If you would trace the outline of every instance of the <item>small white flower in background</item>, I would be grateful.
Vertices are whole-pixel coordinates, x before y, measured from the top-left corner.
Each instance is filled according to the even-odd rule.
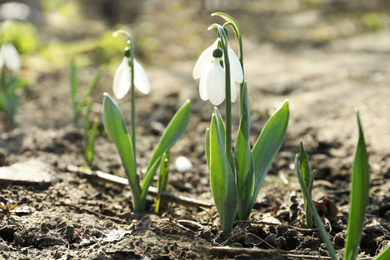
[[[5,65],[8,69],[12,71],[17,72],[20,70],[21,66],[20,56],[17,50],[13,44],[11,43],[5,43],[1,46],[0,53],[0,68],[4,66]]]
[[[193,167],[192,163],[185,157],[183,156],[179,156],[175,161],[175,168],[180,172],[185,172],[191,170]]]
[[[225,71],[220,63],[223,62],[223,53],[221,57],[214,57],[213,53],[218,47],[219,38],[214,43],[203,52],[198,59],[193,71],[193,78],[197,79],[201,78],[199,88],[200,95],[203,100],[210,100],[211,103],[216,106],[222,103],[225,98]],[[231,82],[231,101],[234,102],[237,97],[237,90],[234,82],[242,83],[243,79],[243,71],[239,59],[232,49],[228,45],[228,53],[230,66]]]
[[[116,98],[120,99],[124,97],[128,92],[130,88],[131,80],[131,69],[132,69],[129,65],[130,58],[124,57],[122,61],[115,74],[113,84],[113,91]],[[136,59],[134,59],[134,84],[142,93],[147,94],[150,92],[150,84],[145,71],[141,65],[140,65]]]

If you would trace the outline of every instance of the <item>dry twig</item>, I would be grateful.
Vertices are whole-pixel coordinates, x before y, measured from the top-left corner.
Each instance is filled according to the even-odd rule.
[[[94,171],[81,168],[73,165],[69,165],[66,169],[70,172],[81,174],[85,176],[99,180],[104,182],[118,184],[116,185],[128,186],[128,179],[120,177],[100,171]],[[184,206],[191,207],[200,207],[211,208],[212,204],[206,202],[191,198],[179,195],[175,195],[167,192],[161,192],[161,199],[170,202],[176,203]],[[149,186],[149,194],[156,197],[158,192],[157,188]]]

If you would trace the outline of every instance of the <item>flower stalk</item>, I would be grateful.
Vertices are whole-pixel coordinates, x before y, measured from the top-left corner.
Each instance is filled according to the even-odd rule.
[[[134,73],[135,69],[130,69],[130,80],[131,102],[131,120],[130,118],[131,126],[131,137],[133,152],[134,156],[136,153],[136,139],[135,132],[136,124],[135,119],[136,121],[135,100],[135,96]],[[129,68],[133,68],[134,62],[134,42],[132,37],[130,34],[123,30],[119,30],[115,32],[114,32],[113,36],[115,37],[119,34],[121,34],[125,35],[128,39],[127,44],[128,42],[129,46],[125,51],[125,57],[129,58]],[[134,157],[135,162],[134,162],[136,165],[136,157]]]

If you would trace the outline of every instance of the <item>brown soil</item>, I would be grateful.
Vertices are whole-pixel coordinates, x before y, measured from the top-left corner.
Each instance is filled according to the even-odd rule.
[[[25,89],[15,128],[2,131],[0,138],[1,155],[5,158],[0,163],[5,166],[32,158],[39,158],[51,164],[59,178],[59,182],[45,189],[38,186],[1,185],[0,202],[18,202],[17,208],[9,213],[0,212],[0,259],[200,259],[223,258],[299,259],[299,255],[328,255],[318,232],[299,229],[297,223],[302,217],[302,197],[292,164],[299,147],[299,141],[303,141],[309,154],[311,166],[318,171],[312,196],[316,201],[331,200],[340,209],[336,218],[327,222],[328,234],[340,255],[344,245],[348,216],[350,171],[357,139],[357,126],[354,110],[359,109],[370,156],[371,172],[370,202],[366,218],[367,222],[361,245],[361,256],[374,256],[390,242],[390,153],[388,148],[389,140],[390,118],[387,107],[390,94],[390,82],[389,29],[376,32],[367,31],[337,38],[320,44],[318,42],[270,39],[260,33],[244,39],[245,71],[250,95],[252,119],[251,136],[253,145],[268,117],[287,98],[290,103],[290,121],[285,143],[273,163],[261,190],[250,219],[253,223],[237,223],[231,235],[222,234],[219,230],[215,207],[208,209],[182,206],[176,203],[164,203],[159,214],[154,214],[154,197],[147,197],[147,212],[135,214],[131,209],[131,192],[127,187],[89,179],[67,170],[69,165],[84,166],[82,130],[72,127],[68,74],[67,70],[38,73],[37,83]],[[212,203],[204,149],[204,133],[209,124],[213,107],[210,103],[201,101],[198,96],[198,83],[191,78],[194,60],[178,60],[176,56],[170,56],[172,63],[161,65],[161,59],[152,66],[145,66],[152,86],[150,95],[137,94],[137,160],[142,173],[163,128],[186,99],[191,99],[191,118],[186,134],[172,149],[172,162],[179,156],[185,156],[195,165],[192,170],[181,174],[171,165],[168,192]],[[96,141],[93,169],[124,177],[124,171],[115,147],[103,134],[101,125],[100,134]],[[309,9],[290,14],[281,14],[278,20],[273,12],[265,10],[262,17],[272,14],[272,20],[268,19],[264,30],[272,31],[268,26],[275,26],[275,30],[291,27],[292,31],[299,31],[298,19],[301,23],[311,19],[325,20],[326,16],[319,10]],[[112,72],[105,75],[94,93],[94,114],[101,116],[101,98],[104,91],[111,92]],[[250,30],[254,31],[256,16],[247,10],[231,11],[244,29],[246,21]],[[206,14],[190,12],[194,20],[204,20],[197,30],[202,35],[211,35],[205,29],[209,24],[221,21]],[[237,131],[239,103],[233,105],[233,130]],[[159,14],[155,16],[154,23],[169,23],[172,18]],[[150,19],[150,14],[159,9],[151,4],[140,19]],[[86,83],[92,76],[93,70],[83,69],[80,73]],[[129,98],[119,102],[123,112],[129,111]],[[212,43],[205,40],[198,51]],[[168,41],[167,48],[173,48],[174,43]],[[166,6],[157,0],[156,6]],[[297,212],[295,202],[299,203]]]

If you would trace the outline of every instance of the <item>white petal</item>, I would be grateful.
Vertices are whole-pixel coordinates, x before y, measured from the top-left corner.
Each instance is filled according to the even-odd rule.
[[[217,48],[219,39],[217,39],[213,44],[204,51],[202,53],[198,59],[195,65],[193,72],[193,78],[196,79],[200,78],[201,77],[203,72],[210,63],[211,62],[213,57],[212,55],[214,50]]]
[[[243,81],[243,70],[239,59],[232,49],[229,46],[228,50],[228,54],[229,58],[231,75],[233,76],[235,82],[240,83],[244,82]]]
[[[223,102],[225,98],[225,73],[219,62],[220,58],[214,58],[212,65],[208,71],[206,76],[206,84],[207,94],[211,103],[216,106],[217,106]]]
[[[212,64],[210,63],[203,72],[200,80],[199,87],[199,93],[202,100],[207,101],[209,99],[207,93],[207,87],[206,89],[207,82],[206,78]]]
[[[135,85],[142,93],[147,94],[150,92],[150,84],[145,71],[138,61],[135,58],[134,60],[134,83]]]
[[[11,43],[5,43],[1,48],[1,55],[4,60],[5,65],[11,70],[16,72],[20,70],[21,66],[20,56],[17,50],[13,44]]]
[[[231,102],[235,102],[237,98],[237,90],[236,85],[232,77],[231,79]]]
[[[122,61],[115,74],[113,84],[113,91],[116,98],[120,99],[124,97],[126,95],[130,88],[131,74],[129,64],[129,58],[125,57],[124,57]]]

